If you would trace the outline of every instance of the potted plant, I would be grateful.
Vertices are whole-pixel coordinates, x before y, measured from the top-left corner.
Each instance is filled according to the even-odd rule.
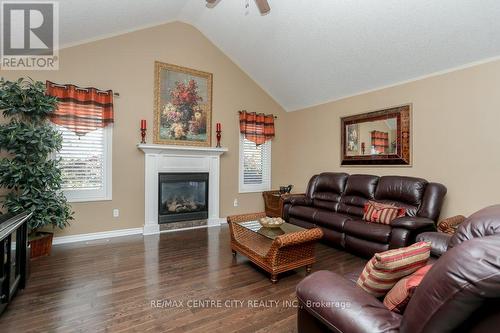
[[[1,78],[0,83],[0,108],[7,123],[0,125],[0,149],[3,153],[0,159],[0,186],[9,190],[2,205],[10,212],[15,213],[26,211],[33,213],[28,225],[32,258],[43,255],[49,255],[52,243],[52,233],[45,231],[50,227],[64,229],[73,218],[73,213],[61,190],[61,171],[58,165],[59,161],[54,158],[55,153],[61,149],[62,143],[62,136],[50,122],[48,118],[57,106],[57,98],[45,95],[45,83],[22,78],[16,81],[8,81]]]

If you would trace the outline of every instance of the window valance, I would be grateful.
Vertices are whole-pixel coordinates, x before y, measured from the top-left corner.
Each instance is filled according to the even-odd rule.
[[[62,85],[47,81],[46,84],[46,93],[51,96],[57,97],[59,101],[58,108],[51,116],[51,121],[72,131],[80,137],[99,128],[102,128],[114,122],[113,105],[113,94],[112,90],[103,91],[95,88],[81,88],[71,84]]]
[[[244,110],[243,111],[239,111],[240,133],[244,135],[246,139],[255,143],[258,145],[262,144],[272,139],[275,135],[274,120],[274,116],[271,114],[266,115],[262,113],[248,112]]]

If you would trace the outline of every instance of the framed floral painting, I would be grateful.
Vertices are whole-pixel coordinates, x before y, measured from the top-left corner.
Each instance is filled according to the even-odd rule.
[[[155,62],[155,89],[154,93],[155,105],[154,134],[154,143],[165,144],[203,146],[211,146],[211,140],[212,83],[212,74],[174,65],[159,62]]]

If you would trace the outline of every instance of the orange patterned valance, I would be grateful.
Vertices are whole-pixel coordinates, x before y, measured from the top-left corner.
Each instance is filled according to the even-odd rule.
[[[103,91],[93,88],[81,88],[71,84],[61,85],[48,81],[46,83],[46,94],[57,98],[59,102],[57,110],[51,115],[51,121],[56,124],[65,127],[80,136],[84,135],[99,128],[105,127],[113,122],[113,93],[111,90]]]
[[[239,112],[240,129],[240,133],[244,135],[246,139],[255,143],[258,145],[262,144],[271,139],[275,136],[274,120],[274,116],[272,114],[266,115],[262,113],[248,112],[244,110]]]

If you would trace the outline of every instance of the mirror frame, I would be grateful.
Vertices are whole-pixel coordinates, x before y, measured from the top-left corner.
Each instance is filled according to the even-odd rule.
[[[406,104],[404,105],[375,111],[341,118],[341,165],[376,165],[411,166],[411,114],[412,104]],[[365,122],[388,119],[391,118],[396,118],[397,122],[397,135],[396,154],[367,155],[349,156],[347,154],[346,130],[348,125],[357,124]]]

